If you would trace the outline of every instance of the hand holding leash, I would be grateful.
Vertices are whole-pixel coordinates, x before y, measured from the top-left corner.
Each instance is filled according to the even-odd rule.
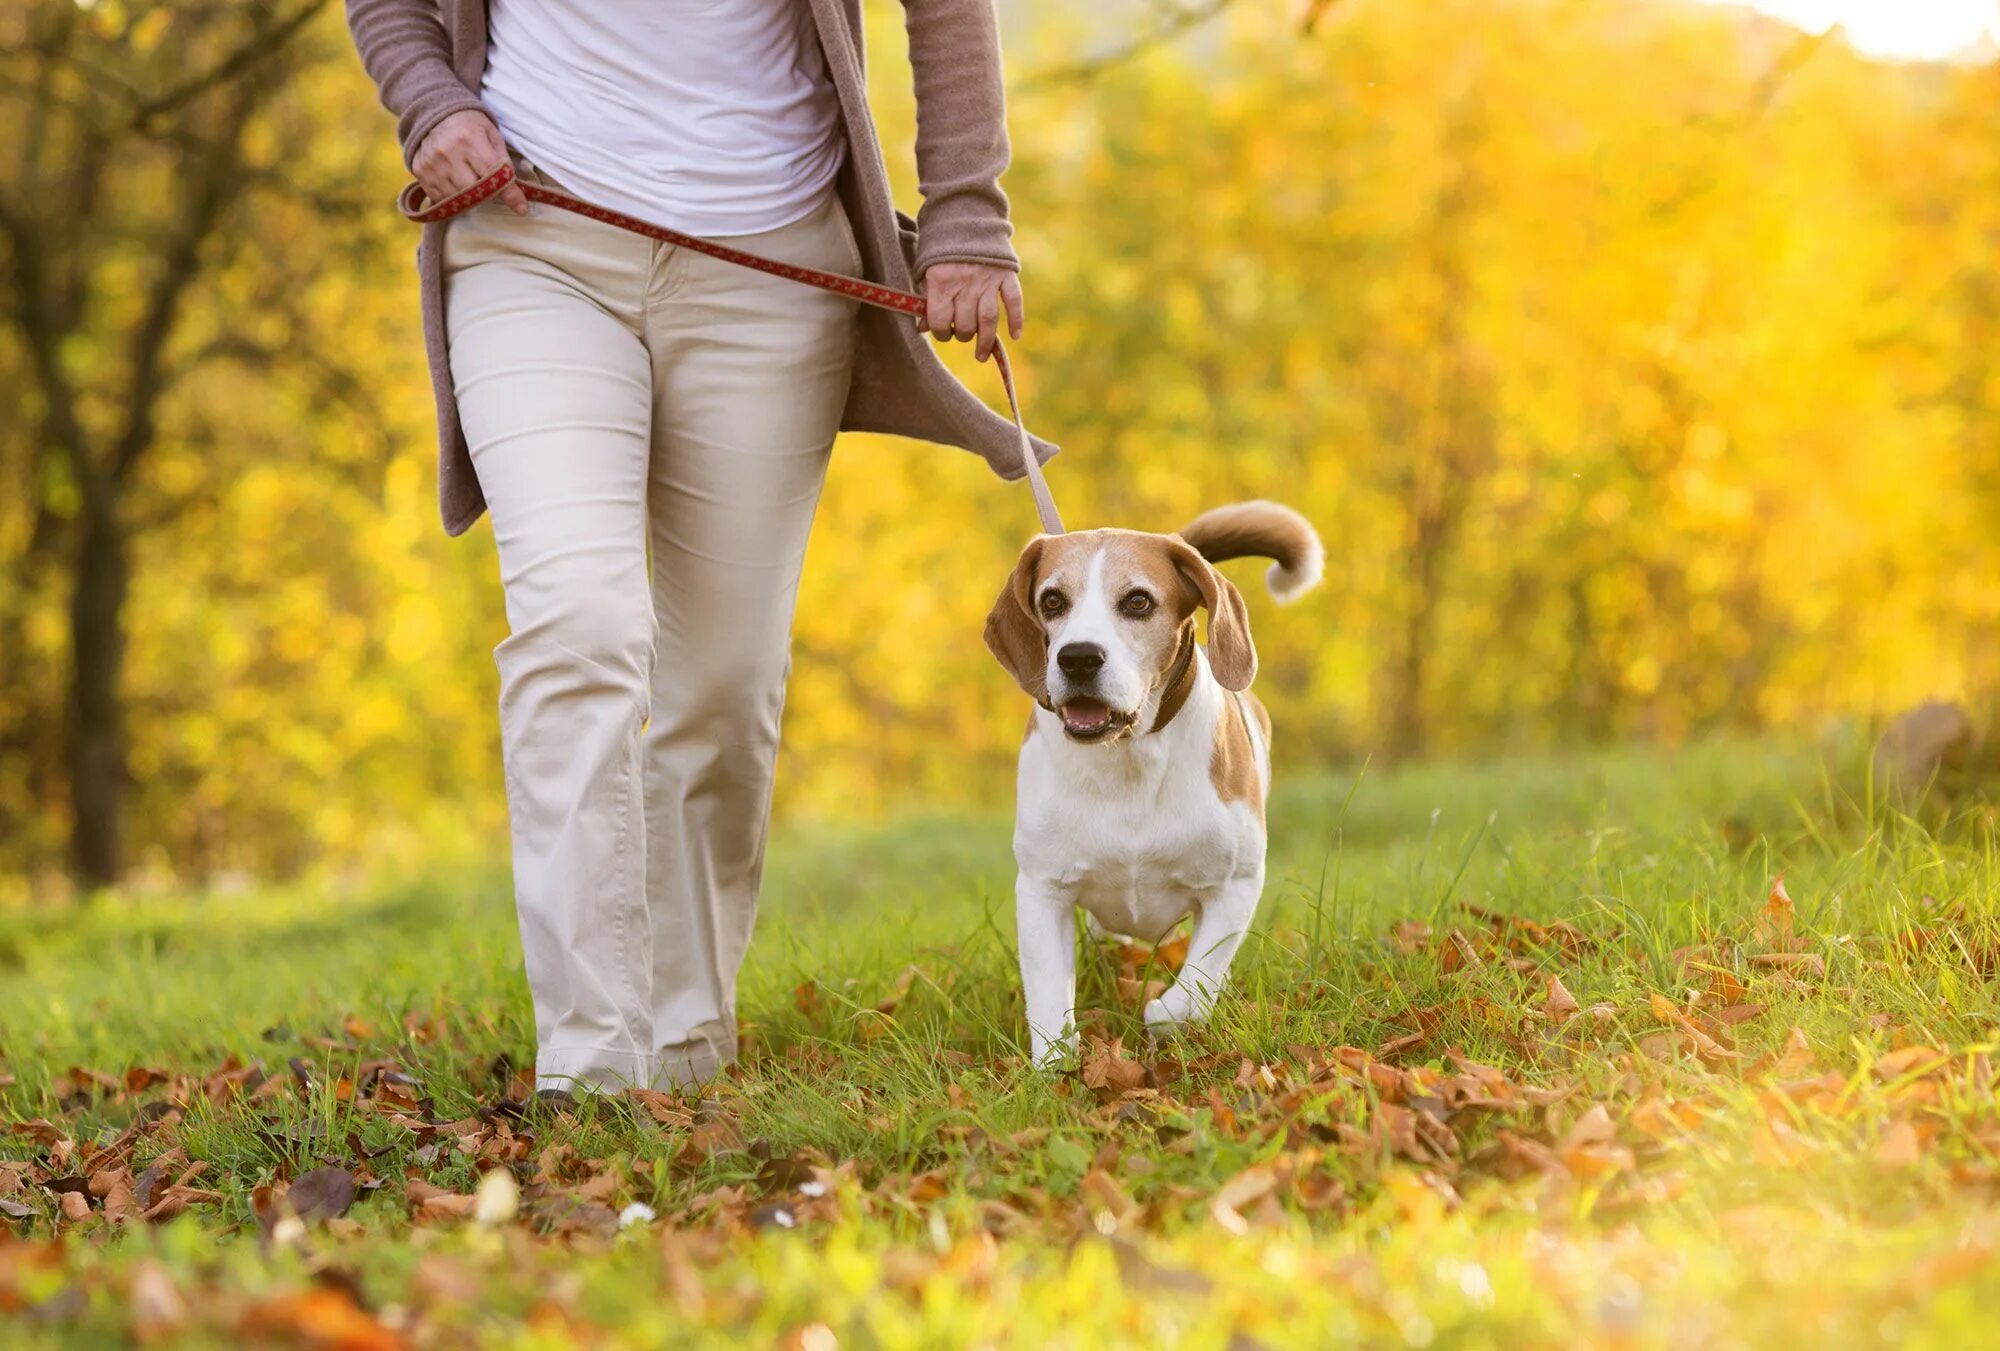
[[[922,280],[922,293],[929,308],[918,320],[919,330],[932,333],[938,340],[977,341],[975,356],[984,362],[998,344],[1000,310],[1004,303],[1009,323],[1009,337],[1020,340],[1024,322],[1024,304],[1018,275],[1011,269],[985,263],[946,260],[929,266]]]
[[[412,167],[424,191],[431,200],[442,201],[470,189],[509,161],[504,140],[492,119],[480,110],[466,109],[444,118],[427,134],[415,153]],[[501,190],[500,199],[520,216],[530,212],[529,201],[519,184],[511,184]]]

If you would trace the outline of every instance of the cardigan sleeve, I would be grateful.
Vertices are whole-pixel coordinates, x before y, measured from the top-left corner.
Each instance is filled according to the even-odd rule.
[[[456,112],[481,109],[480,100],[454,74],[450,45],[436,0],[346,0],[346,17],[365,70],[378,88],[382,104],[398,118],[398,133],[406,165],[411,164],[419,147],[438,123]]]
[[[923,199],[918,216],[916,274],[941,261],[975,261],[1018,269],[1006,196],[998,183],[1010,160],[997,20],[991,0],[904,0],[909,52],[915,81],[919,188]]]

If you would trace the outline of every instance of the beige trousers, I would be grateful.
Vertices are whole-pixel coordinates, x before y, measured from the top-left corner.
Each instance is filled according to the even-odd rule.
[[[537,1026],[537,1085],[673,1086],[708,1077],[735,1054],[734,990],[756,907],[801,562],[849,383],[854,302],[668,246],[549,207],[520,218],[495,202],[453,222],[443,245],[450,364],[471,455],[493,519],[510,633],[497,647],[501,730],[520,927]],[[800,222],[730,242],[784,261],[853,273],[859,253],[839,200],[831,194]]]

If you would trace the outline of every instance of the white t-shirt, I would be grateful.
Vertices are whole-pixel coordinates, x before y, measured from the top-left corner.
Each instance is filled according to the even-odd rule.
[[[845,150],[837,103],[806,0],[492,0],[489,15],[489,53],[481,97],[509,144],[577,195],[652,222],[701,236],[736,236],[774,229],[802,218],[817,204],[841,167]]]

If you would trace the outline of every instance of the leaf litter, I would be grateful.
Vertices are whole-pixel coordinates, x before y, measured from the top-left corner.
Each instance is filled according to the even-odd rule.
[[[1471,1197],[1526,1187],[1610,1218],[1678,1195],[1687,1161],[1728,1145],[1749,1103],[1745,1157],[1767,1170],[1811,1168],[1847,1137],[1874,1167],[1900,1176],[1933,1165],[1955,1185],[2000,1191],[2000,1122],[1945,1110],[1954,1097],[1993,1095],[1989,1059],[1881,1028],[1892,1046],[1844,1071],[1795,1024],[1742,1040],[1802,983],[1824,983],[1831,940],[1804,931],[1782,878],[1774,879],[1750,929],[1676,952],[1677,987],[1583,1002],[1592,962],[1626,941],[1618,933],[1464,907],[1469,922],[1436,932],[1423,921],[1398,921],[1381,944],[1388,962],[1428,962],[1435,975],[1395,1009],[1379,1009],[1369,1044],[1326,1038],[1253,1051],[1202,1032],[1170,1043],[1087,1031],[1076,1068],[1049,1088],[1077,1102],[1068,1125],[989,1133],[956,1079],[940,1084],[939,1106],[973,1119],[941,1126],[935,1158],[899,1168],[811,1143],[751,1138],[744,1119],[760,1070],[754,1059],[699,1095],[633,1091],[624,1130],[603,1131],[571,1114],[531,1114],[532,1076],[496,1057],[464,1115],[446,1115],[402,1057],[363,1051],[376,1029],[351,1017],[337,1040],[354,1062],[290,1060],[277,1072],[233,1056],[204,1074],[151,1066],[66,1069],[49,1081],[60,1114],[9,1121],[0,1173],[0,1310],[19,1305],[22,1274],[68,1243],[102,1244],[192,1215],[225,1229],[239,1204],[264,1242],[326,1263],[321,1251],[357,1234],[486,1231],[517,1245],[605,1245],[637,1234],[659,1243],[667,1279],[690,1304],[706,1300],[699,1271],[726,1245],[870,1217],[908,1224],[977,1198],[969,1232],[985,1246],[1038,1230],[1105,1241],[1128,1284],[1166,1293],[1206,1290],[1209,1278],[1147,1258],[1143,1236],[1205,1224],[1227,1238],[1352,1216],[1383,1198],[1456,1210]],[[409,1343],[325,1264],[311,1286],[227,1304],[226,1325],[238,1334],[367,1347]],[[207,1295],[150,1260],[110,1273],[133,1335],[156,1339],[201,1323]],[[1160,949],[1108,943],[1119,999],[1131,1005],[1185,960],[1185,937]],[[204,1154],[192,1120],[237,1122],[268,1147],[253,1163]],[[1032,1073],[1018,1057],[951,1054],[939,1068],[1007,1084]],[[465,1299],[473,1283],[441,1254],[426,1258],[415,1289]],[[858,1026],[896,1017],[921,976],[908,966]],[[798,1043],[779,1053],[791,1071],[838,1052]],[[872,1131],[896,1126],[860,1089],[854,1115]],[[1468,1035],[1509,1049],[1507,1064],[1478,1060],[1462,1047]],[[1934,910],[1921,943],[1942,949],[1947,912]],[[1253,1160],[1205,1181],[1198,1158]],[[827,1008],[816,987],[801,987],[800,1007]]]

